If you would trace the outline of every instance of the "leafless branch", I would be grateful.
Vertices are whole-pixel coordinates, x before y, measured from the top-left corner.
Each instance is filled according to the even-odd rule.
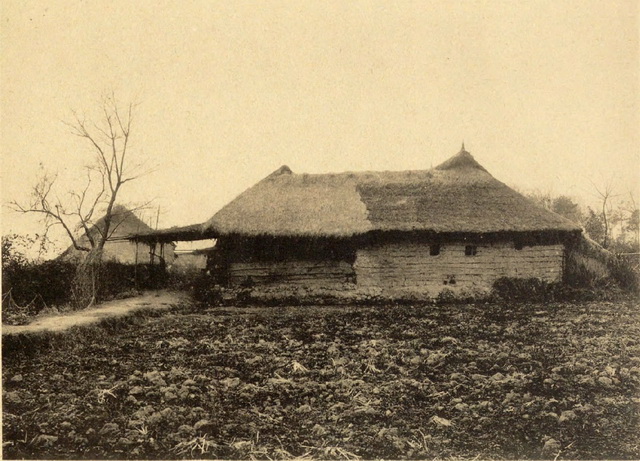
[[[596,196],[599,198],[601,205],[601,210],[604,227],[603,247],[607,248],[609,242],[611,231],[611,226],[610,219],[612,212],[612,206],[611,202],[614,197],[618,196],[618,194],[613,194],[614,189],[612,177],[604,182],[603,186],[599,187],[593,181],[589,180],[596,192]]]
[[[116,222],[112,222],[110,232],[106,240],[110,240],[115,232],[121,224],[125,222],[127,217],[130,215],[135,215],[137,211],[143,210],[148,208],[152,201],[147,201],[141,205],[134,207],[128,207],[126,213],[122,213],[122,218]],[[120,215],[120,213],[114,214],[114,218]]]
[[[58,205],[56,208],[50,208],[46,199],[42,199],[40,203],[43,207],[36,205],[29,207],[22,206],[22,205],[15,201],[10,202],[10,205],[13,210],[22,213],[35,213],[43,215],[45,219],[45,225],[47,230],[54,225],[61,225],[64,229],[71,241],[75,249],[79,251],[89,252],[91,249],[79,244],[68,224],[65,220],[63,212]],[[54,222],[50,222],[53,218]]]
[[[95,163],[86,168],[86,182],[78,189],[69,193],[70,201],[67,208],[53,192],[53,188],[56,178],[45,175],[33,188],[31,201],[27,204],[11,203],[15,210],[24,213],[36,213],[43,216],[47,230],[53,226],[60,225],[64,228],[75,249],[82,251],[102,250],[105,243],[121,225],[122,221],[115,211],[115,207],[122,185],[137,179],[152,170],[144,171],[144,164],[130,164],[128,153],[135,105],[131,102],[123,112],[118,106],[116,96],[112,93],[102,100],[99,119],[94,122],[76,112],[72,112],[72,120],[63,122],[69,129],[71,134],[87,141],[94,154]],[[75,236],[71,224],[75,220],[79,221],[76,229],[81,229],[87,244],[82,244],[79,239]],[[104,203],[106,212],[99,225],[94,223],[95,212]]]

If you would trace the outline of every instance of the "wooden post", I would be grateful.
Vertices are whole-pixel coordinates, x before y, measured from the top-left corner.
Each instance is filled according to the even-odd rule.
[[[137,239],[135,242],[135,253],[134,274],[134,285],[136,292],[138,289],[138,247],[139,243]]]
[[[157,242],[154,242],[152,246],[150,243],[150,265],[148,269],[148,272],[149,278],[148,282],[152,288],[154,286],[155,276],[155,254]]]
[[[166,262],[164,254],[164,242],[161,242],[160,247],[160,265],[157,277],[159,279],[155,282],[157,283],[161,283],[161,285],[164,285],[164,281],[166,273]]]

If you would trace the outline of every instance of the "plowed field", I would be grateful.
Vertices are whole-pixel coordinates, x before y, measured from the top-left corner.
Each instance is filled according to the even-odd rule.
[[[67,333],[66,340],[36,341],[30,350],[22,342],[3,345],[3,453],[5,458],[283,458],[300,457],[326,459],[472,457],[491,458],[640,458],[640,315],[637,301],[610,303],[523,305],[468,304],[447,306],[220,308],[199,311],[188,307],[157,318],[144,318]]]

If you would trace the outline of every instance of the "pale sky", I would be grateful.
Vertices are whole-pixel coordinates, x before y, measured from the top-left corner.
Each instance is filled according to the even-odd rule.
[[[638,1],[418,1],[414,2],[208,1],[6,1],[2,2],[1,49],[1,111],[2,201],[25,200],[41,164],[59,173],[61,193],[77,181],[90,152],[61,121],[71,119],[71,110],[95,114],[101,95],[113,91],[121,102],[139,101],[132,137],[132,154],[157,164],[157,172],[123,188],[122,203],[154,200],[161,207],[160,228],[202,222],[244,190],[285,163],[295,172],[426,169],[459,152],[461,142],[494,177],[521,190],[539,189],[591,201],[594,183],[614,177],[617,193],[626,194],[640,184]],[[39,231],[35,220],[16,215],[2,208],[2,233]]]

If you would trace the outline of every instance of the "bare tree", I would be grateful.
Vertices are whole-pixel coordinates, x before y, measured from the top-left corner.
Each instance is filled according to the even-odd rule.
[[[75,113],[73,122],[64,122],[70,129],[72,134],[86,141],[92,153],[92,160],[85,170],[86,178],[84,186],[78,190],[69,192],[68,200],[63,201],[54,192],[57,176],[45,172],[33,188],[29,203],[10,202],[15,210],[24,213],[42,214],[47,232],[52,226],[62,226],[75,249],[86,254],[76,276],[78,289],[83,292],[79,297],[90,303],[96,300],[97,273],[96,267],[101,263],[104,246],[119,224],[114,208],[124,185],[149,171],[143,171],[143,164],[135,164],[130,161],[129,154],[131,131],[133,120],[134,104],[129,104],[123,112],[112,95],[104,99],[101,109],[102,114],[97,122],[89,121]],[[103,208],[106,210],[100,224],[96,225],[95,215]],[[90,289],[80,290],[80,286],[89,284]],[[83,238],[76,237],[78,230]]]
[[[538,189],[531,191],[520,192],[525,196],[540,206],[548,210],[551,210],[553,205],[553,196],[550,190],[545,191]]]
[[[601,209],[601,214],[604,226],[604,232],[602,245],[604,248],[608,248],[611,235],[612,200],[616,195],[613,194],[614,189],[612,180],[607,180],[603,186],[597,186],[595,183],[591,182],[596,192],[596,194],[600,201]]]
[[[640,208],[639,208],[633,193],[632,191],[629,191],[629,197],[630,199],[626,206],[624,210],[627,214],[626,225],[625,230],[633,233],[634,237],[634,241],[635,251],[640,251]]]

